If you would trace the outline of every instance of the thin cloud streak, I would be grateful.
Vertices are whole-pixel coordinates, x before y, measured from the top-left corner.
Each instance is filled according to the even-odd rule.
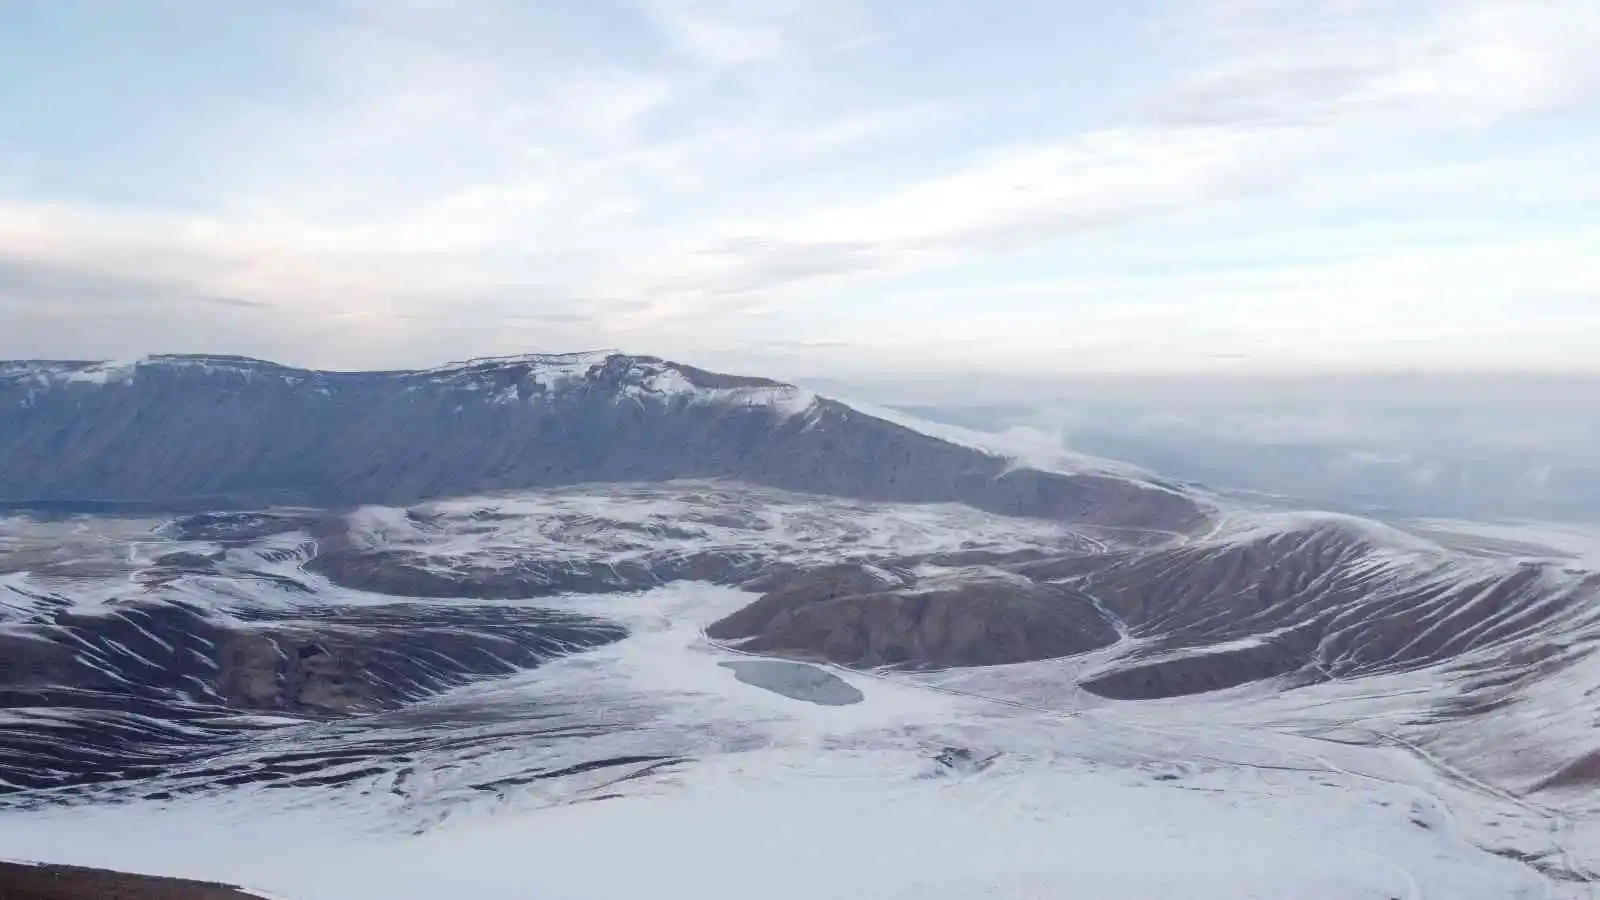
[[[1313,16],[1300,3],[1212,3],[1165,8],[1131,102],[1096,106],[1074,82],[1132,76],[1126,72],[1068,73],[1058,85],[972,75],[973,95],[919,95],[914,81],[856,75],[864,57],[906,53],[937,75],[939,48],[910,45],[912,9],[891,4],[732,4],[659,0],[605,9],[612,19],[545,21],[522,5],[482,1],[445,15],[427,5],[354,4],[329,12],[325,29],[289,46],[297,75],[322,91],[194,121],[194,139],[214,161],[193,175],[205,202],[115,202],[53,193],[26,164],[0,171],[0,356],[87,355],[74,347],[116,348],[118,356],[186,340],[205,351],[221,332],[189,322],[195,311],[252,317],[248,351],[316,364],[417,365],[494,349],[562,349],[561,342],[601,343],[710,361],[736,358],[732,345],[772,347],[776,368],[835,365],[1162,369],[1227,365],[1596,367],[1592,356],[1536,342],[1600,340],[1600,321],[1582,314],[1555,316],[1556,298],[1594,299],[1592,209],[1562,174],[1582,173],[1582,152],[1552,171],[1530,137],[1558,129],[1574,148],[1600,139],[1591,124],[1600,102],[1600,11],[1577,1],[1367,4]],[[1035,108],[1079,111],[1056,122],[1007,123],[996,110],[1005,91],[1030,93]],[[1445,226],[1498,233],[1496,241],[1440,248],[1433,227],[1445,206],[1466,210]],[[1385,222],[1384,246],[1345,255],[1363,227]],[[359,329],[355,340],[297,342],[327,324]],[[0,160],[33,158],[46,148],[0,143]],[[132,330],[114,321],[136,306],[153,324]],[[1517,196],[1491,196],[1486,189],[1510,182]],[[1206,257],[1231,247],[1227,264]]]

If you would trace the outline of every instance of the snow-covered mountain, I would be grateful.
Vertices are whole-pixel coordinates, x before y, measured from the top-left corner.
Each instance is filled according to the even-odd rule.
[[[293,900],[456,896],[631,897],[650,889],[734,898],[759,887],[778,898],[1056,896],[1070,888],[1096,897],[1587,898],[1600,882],[1600,751],[1593,711],[1600,684],[1600,574],[1502,523],[1490,531],[1440,521],[1409,530],[1352,517],[1231,507],[1131,467],[1014,447],[781,386],[618,353],[480,361],[413,373],[320,374],[227,357],[164,357],[132,364],[18,363],[0,365],[0,572],[0,855],[247,884]]]
[[[889,501],[954,501],[1005,514],[1179,530],[1194,528],[1205,518],[1201,506],[1179,489],[1137,474],[1038,465],[865,413],[798,388],[762,379],[718,374],[649,357],[610,352],[481,360],[421,371],[365,373],[316,372],[232,357],[166,356],[125,363],[0,362],[0,501],[52,503],[94,501],[205,505],[408,503],[433,497],[564,484],[719,477],[813,493]]]

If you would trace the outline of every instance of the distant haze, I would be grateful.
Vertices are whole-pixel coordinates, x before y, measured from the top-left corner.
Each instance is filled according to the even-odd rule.
[[[338,369],[422,366],[490,354],[612,347],[782,378],[1111,373],[1600,370],[1600,220],[1593,168],[1600,146],[1600,7],[1591,0],[1433,0],[1305,4],[1280,0],[934,3],[905,0],[609,0],[580,4],[347,0],[236,4],[71,1],[0,6],[0,358],[120,359],[158,352],[236,353]]]
[[[812,379],[814,388],[874,398],[922,416],[985,431],[1035,430],[1071,449],[1140,464],[1170,476],[1199,481],[1215,489],[1276,495],[1287,505],[1312,505],[1382,516],[1433,516],[1600,521],[1600,376],[1478,376],[1458,374],[1279,378],[1251,377],[990,379],[884,381],[850,384]]]

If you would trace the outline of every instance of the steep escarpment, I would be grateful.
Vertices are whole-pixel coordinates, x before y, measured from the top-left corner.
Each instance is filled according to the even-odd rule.
[[[325,721],[395,709],[479,678],[510,675],[564,654],[621,639],[627,630],[607,622],[548,610],[469,606],[443,608],[409,604],[320,607],[226,615],[181,602],[144,598],[86,612],[42,597],[30,615],[0,619],[0,708],[13,711],[0,725],[0,793],[129,779],[204,757],[251,732],[249,713]],[[0,589],[20,593],[25,589],[13,584]]]
[[[1007,458],[944,440],[777,382],[712,373],[650,357],[602,353],[489,360],[423,371],[355,373],[309,371],[232,357],[158,357],[132,364],[0,363],[0,502],[47,504],[104,502],[214,505],[409,503],[432,497],[590,482],[646,482],[688,478],[727,478],[775,487],[870,500],[959,502],[1002,514],[1172,530],[1190,529],[1205,517],[1199,506],[1182,492],[1150,480],[1109,473],[1041,471]]]

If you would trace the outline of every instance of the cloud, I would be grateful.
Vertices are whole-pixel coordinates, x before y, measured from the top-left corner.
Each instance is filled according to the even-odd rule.
[[[62,189],[33,166],[47,147],[1,147],[0,192],[0,354],[30,354],[37,346],[210,349],[222,332],[188,320],[250,316],[253,354],[287,348],[296,362],[422,364],[524,341],[554,350],[569,342],[731,358],[736,344],[812,360],[915,366],[1289,365],[1298,360],[1510,360],[1492,336],[1509,328],[1530,341],[1593,333],[1583,316],[1555,314],[1561,292],[1582,303],[1597,296],[1579,261],[1595,248],[1581,218],[1596,96],[1600,13],[1578,0],[1318,4],[1198,0],[1090,79],[1072,68],[1103,35],[1089,19],[1057,21],[1078,45],[1042,48],[1009,31],[1019,57],[1046,51],[1054,80],[1026,81],[1007,59],[957,72],[916,27],[951,10],[848,2],[649,0],[559,13],[547,5],[476,0],[467,4],[357,3],[315,29],[274,36],[285,92],[192,116],[180,189],[121,199]],[[153,159],[180,146],[176,136],[135,134]],[[95,161],[141,186],[144,171],[108,153]],[[1565,345],[1519,357],[1581,362]],[[149,328],[109,324],[105,310],[149,319]],[[329,338],[331,328],[357,329],[359,340]],[[872,58],[848,49],[873,34]]]
[[[630,289],[660,298],[663,315],[690,316],[698,309],[724,308],[730,295],[756,298],[789,291],[802,281],[902,274],[1017,250],[1082,233],[1156,222],[1175,214],[1308,188],[1332,166],[1417,128],[1447,134],[1582,102],[1599,69],[1587,47],[1600,22],[1592,8],[1575,2],[1524,4],[1499,1],[1447,6],[1396,21],[1391,6],[1345,3],[1320,16],[1307,14],[1304,5],[1271,2],[1223,5],[1210,36],[1226,36],[1224,59],[1168,88],[1146,117],[1052,141],[1019,144],[877,194],[822,198],[813,210],[713,223],[659,256]]]
[[[1600,83],[1600,63],[1591,51],[1600,35],[1600,16],[1585,0],[1545,0],[1529,3],[1512,0],[1485,0],[1466,4],[1426,2],[1405,7],[1415,17],[1398,21],[1395,6],[1364,3],[1333,4],[1315,13],[1280,3],[1226,3],[1212,9],[1211,27],[1197,30],[1203,40],[1218,42],[1225,51],[1221,62],[1160,97],[1152,108],[1157,120],[1184,124],[1280,124],[1346,126],[1377,119],[1401,120],[1408,126],[1479,126],[1507,117],[1548,110],[1581,100]]]
[[[811,55],[859,45],[864,38],[862,20],[853,0],[814,0],[805,3],[794,0],[642,0],[642,7],[675,49],[704,67],[719,69],[800,61]]]
[[[1248,247],[1227,247],[1241,256],[1232,261],[1195,252],[1206,248],[1175,249],[1163,255],[1133,250],[1147,264],[1143,271],[1084,274],[1030,282],[995,278],[969,287],[880,294],[870,308],[834,321],[819,337],[849,336],[861,358],[926,373],[971,361],[1005,360],[1005,371],[1033,373],[1247,371],[1272,373],[1436,370],[1469,371],[1593,371],[1592,346],[1600,345],[1600,282],[1588,260],[1600,253],[1600,231],[1591,229],[1567,237],[1472,234],[1431,246],[1383,241],[1382,233],[1320,236],[1310,243],[1332,247],[1329,257],[1261,263]],[[1288,232],[1282,239],[1293,247],[1297,235]]]
[[[19,258],[0,257],[0,303],[11,309],[50,304],[89,303],[117,306],[131,306],[165,298],[185,291],[178,285],[150,280],[141,280],[113,272],[100,272],[89,269]]]
[[[786,49],[783,33],[774,27],[731,21],[677,2],[656,2],[648,6],[653,14],[679,47],[702,63],[719,66],[730,66],[781,59]]]
[[[71,265],[0,256],[0,356],[27,358],[111,358],[154,352],[188,352],[201,348],[215,352],[248,352],[294,356],[297,348],[311,346],[317,339],[297,326],[307,324],[263,317],[274,312],[270,306],[246,299],[208,294],[193,285]],[[254,332],[265,320],[272,326],[266,333]],[[238,335],[249,332],[249,340],[241,342]]]
[[[367,340],[400,340],[408,331],[470,311],[495,316],[484,298],[518,296],[529,321],[591,323],[612,319],[624,326],[656,300],[604,292],[611,275],[671,231],[671,224],[640,230],[630,220],[676,196],[721,190],[726,181],[775,165],[790,166],[901,133],[929,120],[928,107],[853,109],[804,121],[707,122],[645,141],[637,131],[693,79],[613,60],[576,67],[504,56],[501,41],[520,27],[513,5],[480,2],[453,11],[427,4],[355,6],[353,18],[305,39],[297,57],[305,72],[326,87],[312,105],[286,109],[246,109],[228,127],[215,176],[230,186],[215,208],[182,211],[0,200],[0,237],[37,282],[12,294],[12,304],[74,302],[84,316],[86,296],[163,299],[162,310],[202,309],[218,297],[281,317],[334,318],[369,322]],[[766,266],[799,280],[807,263],[772,248]],[[788,22],[805,32],[806,11],[772,7],[763,14],[775,28]],[[44,271],[73,273],[74,287],[48,291],[40,280]],[[732,274],[730,280],[759,288],[765,278]],[[480,340],[488,325],[481,323],[462,339]],[[9,348],[32,342],[15,331]]]
[[[267,310],[271,308],[268,304],[257,301],[233,297],[200,297],[196,300],[204,304],[232,309],[257,310]]]
[[[514,325],[530,324],[535,325],[564,324],[593,324],[596,320],[596,316],[588,312],[547,312],[527,314],[510,314],[499,317],[501,322]]]
[[[832,201],[789,217],[722,221],[660,253],[621,290],[656,299],[659,315],[694,316],[711,307],[726,308],[729,298],[746,298],[757,304],[803,283],[908,272],[1079,233],[1127,225],[1250,193],[1302,150],[1300,136],[1290,131],[1248,132],[1200,127],[1096,132],[1063,141],[1015,148],[881,195]]]

